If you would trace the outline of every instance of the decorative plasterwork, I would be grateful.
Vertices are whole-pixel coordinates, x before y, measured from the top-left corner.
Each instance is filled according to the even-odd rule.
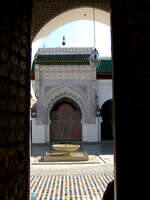
[[[46,82],[42,84],[44,86],[41,88],[40,95],[41,93],[39,100],[37,104],[37,123],[40,124],[47,124],[49,121],[49,115],[52,108],[57,101],[58,100],[65,97],[65,98],[69,98],[73,100],[79,105],[82,115],[82,122],[85,123],[95,123],[96,118],[95,117],[95,112],[96,104],[95,100],[96,90],[96,85],[95,81],[93,82],[89,82],[86,86],[81,84],[80,86],[80,82],[73,85],[73,83],[68,85],[69,84],[61,84],[56,81],[55,84],[51,82]]]
[[[64,85],[66,84],[62,85],[54,84],[55,85],[51,85],[51,87],[46,94],[44,91],[43,103],[45,104],[52,96],[56,96],[57,94],[57,97],[60,93],[64,93],[77,94],[75,95],[79,97],[77,98],[83,99],[84,102],[88,103],[88,94],[87,94],[81,90],[83,89],[80,88],[80,84],[78,85]]]
[[[52,108],[56,101],[62,98],[69,98],[75,101],[79,106],[81,110],[82,116],[82,123],[95,123],[96,119],[95,116],[96,102],[95,104],[96,88],[96,68],[91,65],[46,65],[37,65],[37,69],[35,66],[35,82],[36,94],[39,99],[37,106],[37,122],[43,124],[48,123],[49,119],[49,115]],[[52,51],[55,54],[61,53],[62,54],[70,52],[75,53],[79,53],[83,52],[85,55],[85,52],[89,53],[93,48],[51,48],[53,49],[47,48],[43,49],[39,50],[45,54],[46,50],[49,55]]]
[[[40,67],[40,71],[41,77],[39,77],[43,80],[90,80],[92,75],[91,71],[91,67],[88,65],[81,65],[83,66],[75,65],[68,66],[64,65],[51,65],[47,66],[43,65],[45,66]]]
[[[75,91],[76,90],[69,88],[71,87],[65,86],[60,89],[56,90],[52,95],[48,96],[46,102],[45,101],[44,112],[44,116],[47,117],[43,120],[46,122],[50,119],[49,116],[50,116],[50,112],[56,102],[60,99],[66,97],[64,98],[69,98],[76,102],[79,106],[81,111],[82,117],[82,122],[86,122],[88,117],[87,115],[88,111],[88,103],[87,98],[82,96],[81,93],[80,91],[80,93]]]
[[[74,47],[67,47],[69,48],[65,47],[66,48],[60,47],[62,48],[39,48],[37,52],[37,54],[44,55],[59,55],[60,53],[60,55],[64,54],[62,55],[75,54],[91,54],[93,50],[93,46],[92,48],[88,47],[90,48],[86,47],[79,47],[81,48],[76,47],[72,48]]]

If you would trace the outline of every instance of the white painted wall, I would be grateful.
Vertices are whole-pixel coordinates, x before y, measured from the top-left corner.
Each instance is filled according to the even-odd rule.
[[[36,122],[36,118],[32,118],[32,143],[45,143],[45,125],[37,125]]]
[[[101,108],[101,107],[106,100],[111,99],[112,99],[112,80],[97,80],[96,83],[96,87],[98,99],[99,104],[100,108]]]
[[[100,109],[101,107],[104,103],[106,101],[109,99],[112,99],[112,80],[97,80],[96,83],[96,87],[98,99],[98,102]],[[98,134],[99,142],[101,142],[101,125],[102,119],[100,116],[98,119],[97,117],[98,130]]]
[[[98,129],[97,124],[83,124],[82,127],[82,134],[83,142],[97,142],[98,140]]]

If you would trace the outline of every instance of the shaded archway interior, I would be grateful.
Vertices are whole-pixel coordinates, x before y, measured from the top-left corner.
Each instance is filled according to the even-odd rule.
[[[105,101],[101,108],[101,114],[103,122],[102,120],[101,125],[101,134],[102,140],[112,140],[113,138],[112,123],[112,117],[113,101],[114,100],[110,99],[106,101]]]
[[[67,2],[57,0],[52,2],[50,1],[41,1],[33,0],[32,17],[32,39],[34,39],[35,35],[39,32],[42,27],[51,20],[55,18],[57,16],[65,12],[75,9],[84,8],[84,7],[88,8],[92,8],[95,7],[96,9],[100,9],[103,11],[110,13],[110,0],[101,1],[97,0],[93,1],[94,0],[73,1],[65,1]],[[84,16],[85,18],[84,12],[82,12],[82,17]],[[85,16],[88,17],[88,15]],[[73,18],[73,15],[72,16]]]
[[[62,98],[55,103],[50,113],[50,118],[51,122],[50,127],[50,140],[53,141],[59,141],[63,142],[74,141],[81,141],[82,139],[82,135],[81,116],[81,112],[79,106],[72,100],[68,98]]]

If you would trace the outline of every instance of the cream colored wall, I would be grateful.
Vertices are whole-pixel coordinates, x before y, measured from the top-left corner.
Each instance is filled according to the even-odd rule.
[[[45,125],[37,125],[36,122],[36,118],[32,118],[32,143],[45,143]]]
[[[106,100],[111,99],[112,99],[112,80],[97,80],[96,83],[97,94],[98,98],[99,106],[101,107]]]
[[[98,140],[98,129],[97,124],[83,124],[82,127],[82,141],[85,142],[97,142]]]

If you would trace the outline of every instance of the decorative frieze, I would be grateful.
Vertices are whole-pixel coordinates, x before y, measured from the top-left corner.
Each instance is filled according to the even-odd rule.
[[[59,99],[64,98],[69,98],[76,102],[79,106],[81,110],[82,116],[82,122],[85,123],[95,123],[96,118],[95,117],[95,91],[93,95],[92,87],[90,87],[92,89],[88,89],[89,87],[90,86],[84,86],[84,91],[82,90],[83,86],[82,85],[80,89],[80,85],[54,85],[46,89],[48,90],[45,94],[42,99],[39,100],[38,105],[37,119],[37,123],[40,123],[47,124],[47,121],[50,120],[49,115],[50,117],[50,112],[53,106]],[[41,88],[42,91],[39,93],[42,94],[44,93],[46,87],[43,87],[43,89]],[[86,94],[85,92],[86,90]]]
[[[91,54],[93,49],[94,48],[86,48],[82,47],[78,48],[77,47],[73,48],[72,46],[72,48],[68,47],[67,49],[67,47],[63,48],[62,47],[60,48],[39,48],[37,52],[37,54],[44,55],[60,55],[64,54],[62,55],[75,54]]]
[[[93,74],[89,65],[85,65],[79,66],[78,65],[74,66],[68,66],[62,65],[64,66],[49,65],[51,66],[44,66],[40,67],[40,79],[45,80],[90,80]]]

